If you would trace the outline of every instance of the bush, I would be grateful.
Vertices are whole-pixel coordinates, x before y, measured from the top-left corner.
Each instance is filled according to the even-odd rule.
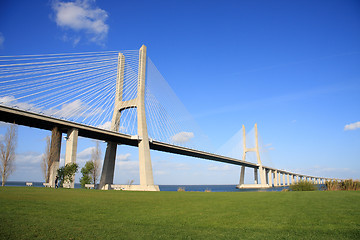
[[[354,181],[351,179],[346,179],[348,180],[344,180],[340,182],[341,186],[341,189],[344,190],[360,190],[360,182],[358,181]]]
[[[360,181],[358,180],[346,179],[348,180],[335,181],[326,181],[326,184],[325,182],[328,191],[346,190],[360,190]]]
[[[57,172],[58,178],[59,176],[60,187],[63,187],[64,182],[68,182],[72,183],[73,181],[73,177],[78,170],[78,165],[75,163],[69,163],[65,165],[65,166],[58,169]]]
[[[293,191],[313,191],[317,190],[317,187],[312,182],[306,181],[300,181],[290,185],[289,189]]]
[[[326,181],[325,184],[328,191],[334,191],[341,190],[339,183],[340,182],[329,180],[331,181]]]
[[[179,192],[185,192],[185,187],[180,187],[176,190]]]
[[[87,161],[85,165],[81,170],[82,176],[80,179],[80,183],[83,189],[84,187],[85,189],[85,184],[90,184],[92,180],[91,174],[91,170],[92,172],[94,168],[94,163],[91,161]]]

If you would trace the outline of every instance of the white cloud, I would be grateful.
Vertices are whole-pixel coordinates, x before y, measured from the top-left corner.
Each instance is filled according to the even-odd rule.
[[[98,125],[97,127],[100,128],[107,130],[110,130],[111,126],[111,121],[108,121],[103,124]]]
[[[275,149],[272,145],[272,143],[270,143],[263,146],[268,150],[275,150]]]
[[[80,100],[75,100],[75,101],[68,103],[62,105],[60,110],[47,110],[46,113],[50,115],[54,114],[59,117],[69,118],[72,117],[77,116],[81,116],[79,115],[85,116],[83,113],[90,108],[86,103],[84,103]],[[93,114],[86,114],[86,116],[90,116]]]
[[[111,130],[111,121],[108,121],[104,123],[97,126],[99,128],[101,128],[107,130]],[[120,126],[119,128],[119,132],[126,133],[126,129],[127,130],[124,126]]]
[[[39,112],[42,110],[39,108],[35,107],[35,105],[34,104],[30,104],[25,102],[19,102],[15,97],[10,95],[11,96],[5,96],[0,98],[0,104],[7,106],[21,108],[19,109],[34,111]]]
[[[215,165],[209,165],[208,168],[209,171],[227,171],[232,170],[232,167],[228,164],[219,166]]]
[[[0,104],[3,105],[15,108],[18,108],[27,111],[35,112],[43,114],[50,116],[56,116],[54,117],[69,119],[73,117],[83,117],[85,118],[93,116],[102,112],[101,108],[93,108],[84,102],[78,99],[72,102],[61,105],[60,109],[55,109],[51,108],[49,109],[45,109],[38,107],[34,104],[25,102],[21,102],[13,96],[9,95],[9,96],[0,97]],[[102,127],[107,127],[107,123],[104,124],[97,127]]]
[[[77,0],[73,2],[63,2],[58,0],[53,2],[52,7],[55,13],[55,20],[56,24],[62,28],[66,29],[70,29],[78,33],[83,32],[86,34],[90,41],[95,43],[102,44],[108,33],[109,27],[105,22],[108,17],[108,15],[106,11],[95,6],[95,0]],[[80,40],[79,36],[74,37],[70,37],[65,35],[67,39],[73,39],[73,44],[76,45]]]
[[[116,160],[121,161],[129,161],[131,156],[131,154],[129,153],[125,153],[127,154],[120,154],[116,156]]]
[[[44,153],[32,152],[24,152],[22,153],[16,154],[15,160],[17,164],[18,163],[28,165],[28,164],[32,165],[33,164],[40,164],[43,154]],[[40,165],[39,166],[40,168]]]
[[[85,149],[77,154],[77,158],[90,158],[90,157],[92,153],[93,149],[95,149],[95,147],[89,147]]]
[[[169,175],[169,172],[166,171],[156,170],[154,171],[154,175]]]
[[[360,128],[360,121],[357,122],[345,125],[344,129],[345,131],[350,130],[355,130],[359,128]]]
[[[0,48],[3,48],[3,44],[5,40],[5,39],[2,33],[0,31]]]
[[[10,123],[4,122],[0,122],[0,127],[7,127],[11,124]]]
[[[116,164],[120,172],[121,171],[130,172],[130,173],[137,174],[139,170],[139,162],[137,161],[117,161]]]
[[[194,133],[192,132],[182,132],[178,133],[171,137],[171,141],[175,143],[184,143],[188,142],[194,137]]]

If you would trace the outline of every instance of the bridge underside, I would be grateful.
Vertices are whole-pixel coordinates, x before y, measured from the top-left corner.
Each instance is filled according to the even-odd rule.
[[[138,139],[134,138],[130,135],[123,134],[107,130],[68,121],[47,116],[39,114],[11,108],[3,106],[0,106],[0,121],[42,129],[51,131],[56,127],[62,133],[68,133],[69,130],[76,129],[78,130],[78,136],[110,142],[132,146],[138,146]],[[257,164],[236,159],[215,154],[187,148],[156,141],[150,140],[149,145],[150,149],[165,152],[177,154],[210,160],[257,169],[260,169]],[[291,176],[292,181],[296,175],[296,182],[298,178],[305,179],[318,179],[311,176],[301,175],[265,166],[262,166],[272,178],[268,177],[269,185],[280,186],[280,174]],[[322,181],[326,180],[322,177]]]
[[[138,146],[138,140],[133,138],[129,135],[114,132],[90,126],[80,124],[68,121],[50,117],[17,109],[7,108],[9,107],[0,106],[0,121],[42,129],[51,131],[56,125],[62,133],[66,133],[72,129],[78,129],[78,135],[83,137],[121,144],[133,146]],[[256,164],[232,158],[214,154],[197,150],[155,141],[150,141],[150,149],[165,152],[200,158],[210,160],[226,163],[254,168],[259,168]]]

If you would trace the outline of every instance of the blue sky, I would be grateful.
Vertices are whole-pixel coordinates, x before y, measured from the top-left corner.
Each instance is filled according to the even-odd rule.
[[[216,148],[228,141],[244,124],[249,131],[257,122],[263,142],[269,147],[270,163],[275,167],[319,176],[343,178],[359,178],[360,166],[360,2],[354,1],[168,1],[75,1],[71,6],[76,8],[60,8],[62,1],[45,1],[41,0],[25,1],[11,1],[1,0],[0,5],[0,55],[82,52],[133,49],[137,49],[144,43],[148,48],[148,54],[174,91]],[[239,167],[197,159],[152,152],[155,184],[236,184],[239,180]],[[41,181],[40,157],[45,147],[44,137],[50,133],[41,130],[19,127],[17,170],[9,180]],[[115,176],[115,183],[125,183],[133,178],[138,183],[137,149],[120,145]],[[80,167],[89,157],[89,148],[95,145],[91,140],[81,139],[78,150]],[[4,134],[5,126],[1,125],[0,134]],[[76,18],[77,14],[83,14],[84,18]]]

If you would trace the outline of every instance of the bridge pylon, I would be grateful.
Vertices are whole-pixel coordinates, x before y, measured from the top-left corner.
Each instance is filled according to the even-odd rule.
[[[266,170],[263,166],[260,157],[259,147],[258,140],[258,132],[257,125],[255,122],[255,147],[253,148],[247,148],[246,143],[246,136],[245,127],[246,126],[242,125],[243,135],[243,155],[242,159],[245,161],[247,152],[255,152],[257,157],[257,164],[258,168],[254,168],[254,184],[246,184],[244,183],[245,173],[245,166],[241,166],[240,179],[239,184],[236,188],[266,188],[270,187],[270,186],[267,181],[266,174]],[[258,174],[260,177],[260,182],[259,184],[258,178]]]
[[[159,191],[159,187],[154,184],[153,175],[150,152],[149,140],[146,121],[145,102],[145,91],[146,69],[146,61],[147,57],[146,50],[147,50],[144,44],[139,51],[138,83],[137,90],[137,96],[133,99],[124,101],[123,98],[124,78],[125,56],[121,53],[119,53],[118,60],[118,65],[116,85],[116,92],[113,116],[111,123],[111,131],[119,132],[121,112],[126,109],[133,108],[137,108],[137,124],[138,136],[137,134],[139,153],[139,163],[140,185],[130,185],[132,186],[123,185],[123,188],[132,188],[128,190],[151,191]],[[113,182],[117,147],[117,143],[113,142],[107,142],[107,146],[103,166],[99,187],[99,189],[110,189]]]

